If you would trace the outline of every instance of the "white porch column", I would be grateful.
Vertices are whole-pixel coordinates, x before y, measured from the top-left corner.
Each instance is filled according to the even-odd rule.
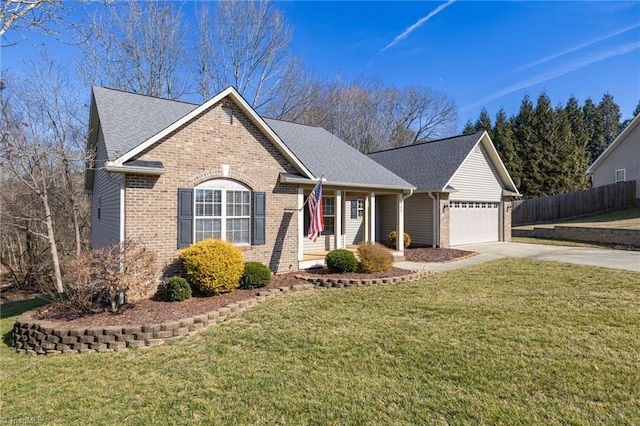
[[[364,202],[363,209],[364,214],[363,221],[363,240],[365,243],[370,241],[369,238],[369,230],[370,232],[369,225],[370,221],[369,208],[370,203],[369,200],[369,195],[365,195],[364,197],[363,204]]]
[[[371,243],[375,243],[376,239],[376,216],[375,212],[376,208],[376,196],[374,192],[370,193],[369,214],[370,219],[369,222],[369,230],[370,228],[369,234]]]
[[[342,245],[342,216],[344,213],[344,207],[342,203],[342,191],[337,190],[335,193],[335,210],[334,243],[334,247],[337,249],[343,248]]]
[[[397,239],[397,250],[403,253],[404,249],[404,199],[403,194],[397,194],[397,230],[398,234]]]
[[[304,222],[304,211],[303,207],[304,203],[304,192],[303,188],[299,187],[298,190],[298,213],[297,217],[298,233],[298,261],[303,261],[303,242],[305,237]]]

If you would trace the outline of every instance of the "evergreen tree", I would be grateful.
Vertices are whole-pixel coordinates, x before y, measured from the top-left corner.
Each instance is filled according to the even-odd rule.
[[[619,107],[615,102],[612,95],[608,93],[605,93],[601,101],[598,105],[598,109],[601,122],[601,129],[605,145],[596,147],[594,159],[598,157],[611,142],[613,142],[619,133],[620,120],[621,116]]]
[[[594,153],[598,151],[597,147],[604,145],[604,138],[600,130],[602,126],[599,110],[593,101],[589,98],[587,98],[583,106],[583,114],[587,139],[587,150],[589,154],[590,164],[598,157]]]
[[[518,158],[522,159],[521,163],[522,169],[519,191],[527,198],[531,198],[536,195],[532,181],[531,176],[538,174],[538,164],[535,160],[532,155],[536,141],[534,131],[534,112],[533,105],[528,95],[525,95],[521,103],[518,115],[513,120],[513,134],[516,141],[515,148],[515,152]]]
[[[475,123],[474,128],[475,131],[480,131],[485,130],[491,134],[492,128],[491,120],[487,111],[483,106],[478,119]]]
[[[556,130],[556,116],[550,100],[547,94],[543,92],[538,97],[534,115],[534,122],[533,126],[535,141],[533,145],[530,157],[530,161],[537,162],[537,167],[532,170],[536,172],[530,176],[530,187],[531,195],[538,197],[550,195],[555,195],[555,188],[560,177],[558,167],[557,150],[560,143]]]
[[[588,167],[590,158],[587,148],[589,139],[583,111],[575,97],[571,96],[567,103],[565,110],[571,132],[569,146],[570,154],[566,160],[570,163],[566,165],[567,171],[566,184],[563,192],[570,192],[584,189],[588,187],[589,181],[585,171]]]
[[[466,134],[475,132],[475,129],[473,123],[469,119],[465,124],[463,131],[463,134]]]
[[[522,174],[522,161],[516,151],[516,141],[514,137],[513,126],[513,119],[507,117],[506,112],[501,108],[497,113],[494,127],[492,133],[492,139],[501,158],[510,175],[516,186],[519,188]]]
[[[621,123],[619,129],[619,133],[623,131],[640,112],[640,100],[632,113],[632,117],[625,120]]]

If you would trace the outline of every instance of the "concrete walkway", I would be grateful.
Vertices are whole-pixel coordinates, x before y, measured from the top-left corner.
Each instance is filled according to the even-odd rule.
[[[636,272],[640,272],[640,252],[632,251],[578,247],[557,246],[536,244],[530,244],[507,242],[488,243],[464,245],[453,247],[459,249],[480,253],[475,256],[455,262],[443,263],[426,263],[402,261],[394,265],[400,268],[414,270],[430,270],[436,272],[448,271],[462,268],[505,257],[516,257],[550,261],[554,261],[624,270]]]

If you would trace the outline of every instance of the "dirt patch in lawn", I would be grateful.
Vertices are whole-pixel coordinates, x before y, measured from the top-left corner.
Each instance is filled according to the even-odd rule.
[[[478,253],[474,252],[456,249],[439,248],[427,247],[413,247],[405,249],[405,259],[409,261],[432,263],[443,263],[461,260],[470,257],[474,256]]]

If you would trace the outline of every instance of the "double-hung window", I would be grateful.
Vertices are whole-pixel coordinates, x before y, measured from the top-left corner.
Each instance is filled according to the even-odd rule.
[[[225,179],[216,179],[202,184],[194,189],[195,217],[194,241],[200,241],[207,238],[214,238],[228,241],[234,244],[249,244],[250,240],[251,200],[250,190],[237,182]]]

